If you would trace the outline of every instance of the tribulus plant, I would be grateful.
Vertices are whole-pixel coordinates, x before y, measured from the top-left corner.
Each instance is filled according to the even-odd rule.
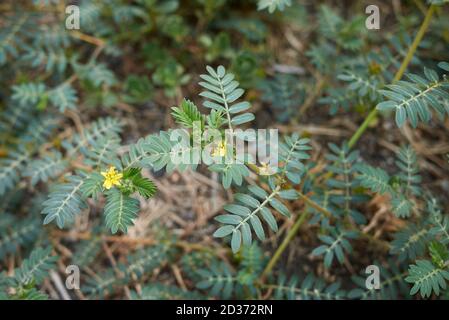
[[[382,33],[369,28],[368,17],[358,3],[347,7],[288,0],[230,1],[177,0],[35,1],[24,2],[6,1],[0,7],[0,71],[0,299],[372,299],[440,299],[448,297],[449,265],[449,225],[447,195],[449,184],[447,126],[449,110],[449,67],[447,1],[435,0],[381,6]],[[76,274],[65,282],[71,271]]]

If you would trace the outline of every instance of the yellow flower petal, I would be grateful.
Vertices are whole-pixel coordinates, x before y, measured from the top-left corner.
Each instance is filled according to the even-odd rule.
[[[225,140],[224,142],[219,143],[216,148],[215,147],[212,153],[212,156],[215,157],[224,157],[226,154],[227,148]]]
[[[109,190],[111,188],[115,185],[120,186],[121,184],[120,180],[123,176],[123,174],[118,172],[117,172],[115,167],[111,166],[107,172],[101,172],[101,173],[105,178],[103,185],[105,188]]]
[[[104,187],[109,190],[112,186],[112,184],[109,180],[105,180],[103,184]]]
[[[262,166],[258,167],[259,171],[259,175],[261,175],[266,176],[275,174],[277,171],[276,167],[271,167],[268,163],[262,162],[261,161],[261,165]]]

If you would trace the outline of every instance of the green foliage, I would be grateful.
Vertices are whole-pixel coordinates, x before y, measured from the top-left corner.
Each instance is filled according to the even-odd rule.
[[[126,233],[129,226],[133,225],[133,221],[137,216],[139,209],[139,201],[124,194],[116,189],[112,189],[106,193],[106,204],[104,210],[106,225],[110,228],[112,233],[115,233],[119,230]]]
[[[359,179],[362,186],[380,194],[383,194],[392,190],[392,188],[389,183],[390,179],[389,175],[381,168],[376,168],[365,164],[360,166],[359,165],[359,170],[360,174]]]
[[[265,261],[261,247],[254,242],[251,246],[245,246],[242,248],[241,255],[240,269],[238,273],[238,276],[240,283],[250,285],[256,282],[258,277],[262,271],[264,266]]]
[[[444,268],[445,264],[449,257],[449,253],[446,247],[441,243],[436,241],[432,241],[429,246],[429,253],[432,259],[432,263],[439,268]]]
[[[84,181],[80,188],[80,192],[81,192],[83,198],[88,198],[90,197],[94,199],[98,199],[100,194],[101,194],[104,177],[99,173],[98,172],[94,172],[88,176]]]
[[[240,125],[252,121],[254,118],[254,114],[246,112],[247,113],[240,113],[250,108],[250,104],[246,101],[235,103],[233,103],[244,94],[244,90],[239,87],[239,83],[234,80],[234,75],[230,73],[226,73],[225,67],[219,66],[216,71],[212,67],[208,66],[206,68],[208,73],[200,76],[203,81],[198,84],[207,90],[200,93],[201,96],[207,99],[203,104],[206,108],[213,109],[224,113],[227,120],[227,127],[232,131],[234,126]]]
[[[226,58],[228,59],[233,57],[234,53],[231,44],[231,40],[229,34],[225,32],[221,32],[216,35],[212,36],[206,35],[201,36],[199,40],[201,44],[205,47],[207,51],[205,54],[205,58],[207,62],[215,61],[220,58]]]
[[[14,224],[10,223],[6,227],[1,229],[2,232],[0,238],[0,257],[4,257],[8,253],[15,253],[20,246],[25,246],[30,244],[34,242],[38,236],[41,230],[40,229],[41,221],[33,217],[28,217],[19,222]]]
[[[276,232],[278,228],[276,220],[273,215],[271,210],[278,211],[282,216],[290,217],[290,212],[286,205],[282,203],[281,199],[293,200],[298,197],[297,192],[293,189],[283,189],[281,185],[286,176],[292,183],[299,184],[304,170],[304,165],[300,162],[310,156],[305,152],[311,148],[307,145],[308,139],[301,139],[296,133],[290,137],[286,136],[284,142],[279,144],[279,159],[283,164],[278,173],[269,177],[270,181],[270,192],[256,185],[249,186],[247,192],[235,194],[236,202],[222,207],[229,213],[218,216],[214,219],[225,225],[216,230],[213,236],[221,238],[231,235],[231,248],[234,253],[238,251],[242,245],[249,246],[252,242],[252,230],[256,234],[257,238],[262,241],[265,240],[265,232],[261,221],[264,221],[272,231]]]
[[[131,75],[126,79],[124,91],[125,89],[125,93],[123,96],[123,100],[127,103],[133,104],[136,103],[144,103],[151,99],[153,95],[154,88],[148,77],[135,75]]]
[[[442,5],[449,2],[447,1],[449,0],[428,0],[427,2],[434,5]]]
[[[156,85],[161,86],[165,88],[165,94],[170,97],[173,97],[176,93],[176,88],[187,83],[189,81],[190,77],[184,73],[184,68],[174,60],[167,60],[161,65],[157,67],[153,75],[152,79]]]
[[[158,283],[153,284],[142,287],[141,292],[131,291],[131,299],[136,300],[182,300],[186,299],[191,300],[204,299],[204,297],[198,293],[194,291],[189,291],[183,290],[175,286],[171,286]]]
[[[397,167],[401,170],[401,172],[398,177],[403,184],[407,194],[412,194],[417,195],[421,193],[421,190],[419,186],[421,182],[421,176],[417,173],[419,173],[419,168],[417,164],[417,158],[416,154],[410,146],[402,147],[397,155],[398,160],[396,162]]]
[[[349,83],[348,84],[347,89],[353,92],[360,98],[368,97],[369,101],[376,101],[378,98],[378,91],[380,87],[379,81],[377,77],[359,73],[355,71],[350,70],[346,70],[343,74],[338,75],[338,79]]]
[[[210,269],[203,269],[198,271],[198,272],[202,278],[202,280],[196,284],[197,289],[206,290],[206,288],[211,296],[219,296],[225,299],[229,299],[235,289],[237,279],[235,275],[225,263],[216,264],[216,263],[211,265]]]
[[[119,188],[123,194],[131,194],[135,192],[139,193],[141,196],[147,199],[155,195],[157,189],[153,182],[149,178],[143,177],[141,172],[141,168],[127,168],[123,173],[123,184]]]
[[[71,259],[73,263],[78,265],[83,268],[87,267],[94,262],[101,250],[101,240],[99,237],[95,237],[94,239],[81,241],[77,246],[75,250],[75,254],[73,255]]]
[[[125,170],[137,166],[150,167],[157,171],[164,168],[169,173],[175,170],[183,171],[191,167],[195,167],[195,165],[186,164],[182,162],[178,163],[171,159],[181,159],[186,156],[192,157],[194,147],[190,147],[185,149],[178,149],[174,147],[178,144],[178,142],[170,139],[170,132],[161,131],[159,134],[153,134],[141,139],[135,144],[130,146],[130,151],[122,156],[122,162]]]
[[[91,62],[85,65],[75,64],[74,67],[76,71],[78,76],[82,79],[90,83],[95,87],[99,87],[102,85],[108,86],[112,86],[116,81],[115,77],[111,70],[109,70],[105,64],[101,63],[95,63],[95,61],[91,61]]]
[[[421,147],[445,126],[430,122],[435,113],[441,121],[449,111],[447,85],[448,62],[441,62],[438,70],[428,69],[440,60],[447,60],[445,7],[439,8],[430,22],[424,41],[416,23],[423,18],[420,9],[408,3],[395,12],[396,24],[382,20],[384,33],[367,32],[364,15],[343,14],[339,4],[324,5],[286,0],[230,1],[135,0],[75,1],[81,12],[81,30],[66,30],[62,0],[35,0],[31,2],[2,2],[0,41],[0,231],[0,299],[47,299],[42,281],[67,262],[81,266],[81,291],[89,298],[176,299],[395,299],[419,296],[433,299],[447,295],[449,248],[449,220],[446,202],[440,207],[434,195],[446,187],[445,181],[435,181],[444,175],[439,146],[445,146],[441,135],[436,146]],[[223,163],[227,156],[234,159],[238,150],[227,138],[249,141],[254,137],[243,135],[240,128],[279,128],[282,134],[275,149],[279,163],[272,167],[248,152],[234,163]],[[400,144],[405,140],[399,136],[365,136],[359,151],[352,148],[365,129],[384,121],[380,134],[389,129],[390,121],[380,118],[364,123],[366,112],[375,107],[385,115],[394,110],[397,126],[402,127],[408,119],[413,128],[423,126],[412,135],[406,127],[403,132],[420,149],[402,146],[393,161],[375,148]],[[174,186],[180,180],[191,196],[230,199],[225,205],[185,203]],[[369,263],[381,266],[380,290],[365,288],[366,275],[357,269]],[[221,143],[202,135],[199,144],[181,134],[194,134],[213,128],[222,139]],[[210,146],[218,161],[199,165],[194,158]],[[171,202],[169,219],[156,220],[159,202]],[[190,95],[199,88],[188,82],[200,78],[200,99]],[[348,144],[338,141],[350,131],[355,132]],[[134,225],[142,206],[149,213]],[[318,103],[330,107],[330,116],[316,107]],[[189,176],[199,180],[199,188],[190,186]],[[292,276],[291,263],[299,265],[298,276]],[[446,0],[428,0],[428,4],[443,5]],[[216,230],[209,229],[214,220],[220,224]],[[347,4],[349,14],[358,5]],[[413,73],[425,67],[423,77]],[[208,63],[205,75],[197,72]],[[360,123],[360,132],[350,123]],[[402,71],[406,71],[407,80],[402,80]],[[165,228],[176,224],[174,232]],[[175,169],[181,173],[168,177]],[[54,242],[55,250],[45,246]],[[323,149],[329,139],[328,152]],[[230,243],[230,250],[221,243]]]
[[[16,185],[20,178],[20,173],[23,169],[24,163],[29,157],[29,152],[22,147],[21,146],[19,150],[10,152],[7,158],[1,159],[0,166],[0,195],[4,195],[8,191],[10,190]]]
[[[375,265],[379,267],[380,274],[379,272],[380,279],[379,288],[374,287],[370,289],[366,287],[367,274],[364,273],[359,276],[357,275],[352,276],[353,281],[359,288],[352,289],[348,294],[348,298],[357,299],[370,300],[381,299],[385,300],[390,299],[394,299],[400,296],[407,295],[409,290],[407,284],[403,281],[405,274],[402,270],[402,266],[397,266],[392,259],[388,262],[387,260],[388,266],[383,266],[376,262]]]
[[[416,128],[418,121],[429,122],[432,116],[431,108],[437,113],[440,118],[444,118],[445,114],[448,112],[443,101],[449,98],[449,94],[445,91],[449,86],[446,75],[441,81],[437,72],[431,69],[424,68],[424,72],[425,78],[415,74],[407,74],[409,81],[400,81],[391,85],[387,85],[388,90],[379,90],[389,100],[379,103],[376,108],[382,111],[395,110],[395,120],[398,127],[402,127],[405,122],[408,118],[412,126]],[[445,71],[449,72],[449,63],[442,62],[437,65]]]
[[[130,283],[136,279],[143,277],[152,273],[157,268],[167,261],[170,248],[168,245],[159,245],[140,250],[128,257],[126,263],[120,263],[117,267],[118,273],[111,268],[106,270],[102,273],[88,279],[85,287],[83,287],[83,291],[91,297],[104,297],[110,294],[120,286]]]
[[[52,254],[52,248],[50,247],[39,249],[32,251],[28,259],[25,259],[20,266],[14,270],[14,275],[3,280],[7,282],[7,287],[13,288],[14,294],[8,297],[10,299],[29,299],[36,300],[46,299],[46,295],[36,290],[35,286],[41,284],[46,277],[49,270],[54,268],[57,257]],[[5,276],[4,274],[0,274],[0,278]]]
[[[237,203],[225,205],[224,208],[229,214],[220,215],[215,218],[219,223],[226,224],[215,231],[214,236],[219,238],[231,235],[231,247],[233,252],[239,251],[242,243],[247,246],[251,245],[252,239],[252,230],[261,241],[265,240],[265,232],[261,223],[261,219],[267,223],[271,230],[276,232],[278,228],[274,217],[268,206],[269,205],[275,210],[286,216],[290,215],[289,211],[285,205],[276,198],[280,196],[280,190],[277,188],[268,193],[258,186],[249,186],[248,189],[252,195],[246,194],[236,194],[235,196]]]
[[[428,231],[433,237],[438,239],[442,243],[446,245],[449,243],[449,217],[446,215],[442,215],[440,211],[435,209],[431,201],[428,204],[428,209],[431,216],[432,228]]]
[[[22,105],[30,104],[34,106],[45,99],[45,93],[46,89],[44,83],[23,83],[25,84],[17,85],[12,87],[13,92],[12,99]]]
[[[179,107],[172,107],[172,115],[176,122],[184,127],[188,128],[192,128],[195,122],[199,123],[203,128],[204,124],[204,116],[199,111],[196,105],[192,102],[188,100],[184,99]]]
[[[282,167],[279,172],[281,178],[286,177],[291,183],[295,184],[299,184],[301,181],[301,176],[303,175],[305,168],[304,164],[302,162],[310,157],[306,152],[312,149],[309,145],[310,139],[306,138],[302,138],[297,134],[295,133],[290,136],[285,136],[283,141],[279,142],[279,161],[283,163]]]
[[[68,84],[63,83],[55,88],[51,89],[47,94],[49,100],[52,105],[58,108],[62,114],[66,109],[76,109],[76,105],[78,101],[78,98],[74,89]]]
[[[402,218],[406,218],[410,216],[412,211],[416,210],[416,204],[411,197],[413,195],[418,195],[422,192],[418,185],[421,181],[421,177],[419,174],[419,168],[417,164],[417,156],[413,149],[409,146],[404,146],[399,150],[395,163],[399,170],[399,174],[391,178],[383,169],[374,167],[364,164],[359,167],[359,174],[358,179],[362,186],[380,194],[389,194],[391,198],[391,205],[395,215]]]
[[[230,188],[231,184],[234,183],[239,186],[243,184],[242,183],[244,178],[249,175],[249,171],[247,167],[243,164],[213,164],[208,169],[214,172],[219,172],[222,176],[222,183],[224,188]]]
[[[367,29],[363,27],[365,18],[360,16],[356,16],[347,21],[328,6],[322,5],[318,16],[320,31],[324,37],[331,40],[344,49],[354,51],[359,50],[363,44],[363,36]]]
[[[23,13],[8,17],[9,22],[5,28],[2,28],[2,32],[0,34],[0,65],[4,65],[12,58],[16,58],[19,54],[19,50],[23,48],[23,39],[26,39],[27,35],[27,30],[30,26],[29,19],[31,14],[22,12]]]
[[[276,10],[278,10],[283,11],[285,7],[291,6],[291,0],[259,0],[258,3],[258,10],[262,10],[266,9],[270,12],[268,13],[272,13]]]
[[[277,74],[273,79],[269,79],[262,82],[261,87],[263,94],[261,98],[272,106],[274,114],[277,120],[282,123],[286,123],[297,114],[297,111],[304,101],[305,94],[303,88],[298,84],[299,80],[298,78],[292,75],[284,74]]]
[[[415,265],[411,265],[409,271],[409,275],[404,280],[414,285],[409,293],[413,295],[419,291],[424,298],[429,297],[433,293],[439,295],[441,289],[446,289],[446,284],[445,280],[449,280],[449,272],[438,268],[433,265],[430,261],[424,260],[417,260]]]
[[[44,208],[42,214],[46,215],[44,220],[44,224],[47,224],[55,220],[58,226],[62,228],[73,221],[76,215],[80,214],[83,209],[87,206],[80,191],[84,181],[80,176],[69,176],[67,178],[68,182],[55,186],[55,191],[50,194],[48,199],[43,204]]]
[[[339,147],[334,144],[329,144],[329,148],[332,152],[331,154],[327,154],[326,157],[332,164],[327,167],[327,170],[335,175],[335,178],[330,178],[327,182],[328,188],[341,191],[329,196],[329,201],[334,204],[335,208],[332,210],[336,216],[340,216],[349,217],[358,224],[363,224],[367,222],[363,215],[353,208],[355,204],[363,202],[366,198],[362,195],[356,193],[356,190],[359,185],[359,181],[355,177],[359,164],[356,162],[359,157],[359,151],[350,151],[346,143]]]
[[[280,277],[278,283],[275,287],[275,299],[302,300],[340,300],[345,298],[346,292],[340,288],[341,284],[339,281],[332,284],[328,285],[321,279],[317,278],[312,274],[308,274],[300,284],[298,278],[294,276],[289,281],[284,277]]]
[[[352,253],[353,249],[348,239],[353,239],[357,237],[357,233],[350,231],[341,231],[337,229],[331,229],[329,235],[320,235],[319,238],[325,244],[320,246],[316,248],[312,251],[312,255],[317,256],[324,255],[324,266],[329,269],[332,263],[335,256],[341,265],[344,262],[345,256],[345,251],[347,255],[348,254]]]
[[[56,153],[51,153],[42,159],[37,159],[30,162],[23,175],[30,177],[31,181],[31,185],[35,185],[39,182],[46,182],[53,178],[59,176],[66,168],[68,164],[66,160],[62,156],[60,152],[54,152]]]
[[[428,235],[429,231],[426,227],[410,224],[408,227],[395,234],[395,238],[391,244],[391,254],[397,254],[400,260],[404,260],[407,258],[414,260],[419,256],[423,254],[426,248],[426,240],[428,239]]]

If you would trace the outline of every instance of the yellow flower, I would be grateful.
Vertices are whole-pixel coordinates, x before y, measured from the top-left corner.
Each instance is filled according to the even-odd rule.
[[[120,186],[121,184],[120,180],[123,176],[123,174],[116,171],[116,168],[113,166],[111,166],[107,172],[101,172],[101,176],[102,174],[105,178],[103,185],[103,187],[104,187],[109,190],[109,189],[115,185]]]
[[[259,168],[258,166],[259,174],[260,175],[264,175],[264,176],[268,175],[272,175],[276,173],[277,171],[278,170],[274,167],[269,166],[269,164],[264,162],[261,162],[261,166]]]
[[[224,142],[220,142],[214,149],[212,153],[212,156],[215,157],[224,157],[226,154],[227,149],[226,148],[226,141],[222,141]]]

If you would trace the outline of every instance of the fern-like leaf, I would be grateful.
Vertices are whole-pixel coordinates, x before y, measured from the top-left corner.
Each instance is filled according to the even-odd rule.
[[[337,281],[332,284],[328,285],[321,279],[316,277],[310,273],[304,279],[300,284],[297,277],[292,277],[289,281],[285,276],[281,276],[278,281],[277,285],[270,286],[275,289],[275,298],[278,299],[299,300],[341,300],[345,298],[347,293],[341,289],[341,283]]]
[[[441,289],[446,289],[446,280],[449,280],[449,272],[445,270],[435,267],[430,261],[426,260],[417,260],[415,264],[410,266],[409,270],[409,274],[404,280],[413,284],[413,286],[410,291],[410,294],[413,295],[419,291],[420,295],[424,298],[430,297],[431,294],[434,293],[438,296],[440,293]]]
[[[17,284],[21,286],[25,286],[33,281],[37,284],[40,284],[47,276],[49,270],[55,266],[56,256],[52,255],[52,250],[51,246],[46,248],[39,248],[32,251],[29,258],[23,261],[22,265],[14,271],[14,279]]]
[[[269,13],[273,13],[276,10],[283,11],[286,7],[291,6],[291,0],[259,0],[258,3],[258,10],[262,10],[267,9]]]
[[[20,247],[18,246],[27,245],[33,242],[38,236],[41,230],[41,225],[39,220],[34,217],[30,217],[32,218],[27,218],[20,222],[13,225],[6,229],[1,229],[2,232],[0,238],[0,258],[4,257],[8,253],[14,253]]]
[[[34,160],[30,162],[23,175],[31,178],[31,185],[36,185],[39,181],[46,182],[52,178],[54,178],[61,174],[66,168],[68,164],[67,160],[63,159],[61,153],[55,152],[49,155],[48,155],[41,159]]]
[[[359,178],[360,183],[363,187],[368,188],[374,192],[377,192],[381,194],[388,192],[392,192],[392,188],[389,184],[390,177],[388,175],[383,169],[374,167],[367,165],[361,165],[358,167],[360,174]]]
[[[28,159],[31,152],[21,147],[16,151],[11,151],[7,158],[0,160],[0,195],[4,195],[8,191],[14,188],[18,181],[19,181],[21,172],[25,166],[25,164]]]
[[[179,107],[172,107],[172,115],[176,122],[183,126],[187,128],[192,128],[195,122],[199,123],[202,127],[204,123],[204,117],[199,111],[197,107],[194,103],[184,98]]]
[[[75,89],[69,84],[62,84],[48,91],[49,100],[53,106],[57,108],[62,113],[67,109],[76,109],[76,103],[78,102],[78,98]]]
[[[235,194],[236,203],[225,205],[223,209],[229,213],[215,217],[218,222],[225,224],[214,232],[214,236],[219,238],[231,235],[231,247],[233,252],[239,251],[241,245],[249,246],[252,242],[252,231],[253,229],[257,237],[261,240],[265,240],[265,232],[261,220],[265,221],[274,232],[278,230],[276,221],[272,213],[269,208],[269,204],[275,210],[280,212],[283,216],[290,216],[289,210],[277,197],[282,195],[280,188],[276,188],[269,194],[261,188],[255,185],[248,187],[250,194]]]
[[[331,233],[328,235],[322,235],[318,236],[324,244],[316,248],[312,251],[312,255],[317,256],[324,255],[324,266],[329,269],[332,263],[335,256],[341,265],[344,262],[345,256],[345,251],[349,254],[353,251],[351,243],[347,240],[357,238],[358,235],[357,232],[351,231],[341,231],[336,228],[330,229]]]
[[[50,193],[49,197],[43,204],[42,214],[46,215],[44,220],[44,224],[47,224],[55,220],[59,228],[63,228],[65,224],[73,221],[74,217],[80,213],[86,207],[86,203],[81,193],[81,188],[84,182],[82,177],[74,175],[67,178],[68,182],[55,186],[54,191]]]
[[[127,232],[128,227],[133,225],[134,220],[137,216],[139,209],[139,202],[138,200],[125,195],[117,189],[112,189],[107,192],[106,199],[106,204],[104,210],[106,225],[110,228],[112,233],[115,234],[119,230],[125,233]]]
[[[241,114],[241,112],[248,110],[251,105],[247,102],[233,103],[244,94],[244,90],[239,87],[239,83],[234,80],[234,75],[230,73],[226,73],[225,67],[219,66],[216,71],[212,67],[208,66],[206,67],[208,74],[199,75],[204,80],[198,84],[207,90],[202,92],[199,95],[207,99],[209,99],[202,104],[208,108],[223,112],[226,116],[228,129],[233,132],[233,127],[254,120],[254,115],[251,113],[245,113]]]
[[[419,173],[419,168],[417,164],[417,158],[416,154],[410,146],[406,146],[401,148],[397,155],[397,159],[396,164],[401,171],[399,175],[400,180],[402,181],[407,192],[411,192],[411,194],[417,195],[421,193],[421,190],[419,186],[421,182],[421,176],[417,173]]]
[[[376,107],[380,111],[389,110],[395,110],[395,118],[397,126],[401,127],[405,122],[408,119],[413,127],[417,126],[419,120],[426,122],[430,121],[432,114],[429,106],[442,118],[448,111],[442,101],[449,99],[449,93],[446,91],[449,87],[449,83],[445,75],[441,81],[436,71],[430,69],[424,68],[424,72],[425,78],[415,74],[408,74],[409,81],[399,81],[395,84],[387,86],[388,90],[379,90],[389,100],[379,103]],[[440,63],[438,66],[442,69],[449,72],[449,63]]]
[[[237,283],[237,279],[235,275],[225,263],[215,263],[211,265],[210,269],[202,269],[198,271],[202,279],[201,281],[197,283],[196,287],[203,290],[208,289],[211,296],[219,296],[225,299],[229,299],[234,291]]]
[[[411,224],[395,234],[394,239],[391,244],[391,248],[390,252],[399,256],[399,260],[402,261],[408,258],[414,260],[425,252],[427,240],[429,239],[429,231],[428,227]]]

